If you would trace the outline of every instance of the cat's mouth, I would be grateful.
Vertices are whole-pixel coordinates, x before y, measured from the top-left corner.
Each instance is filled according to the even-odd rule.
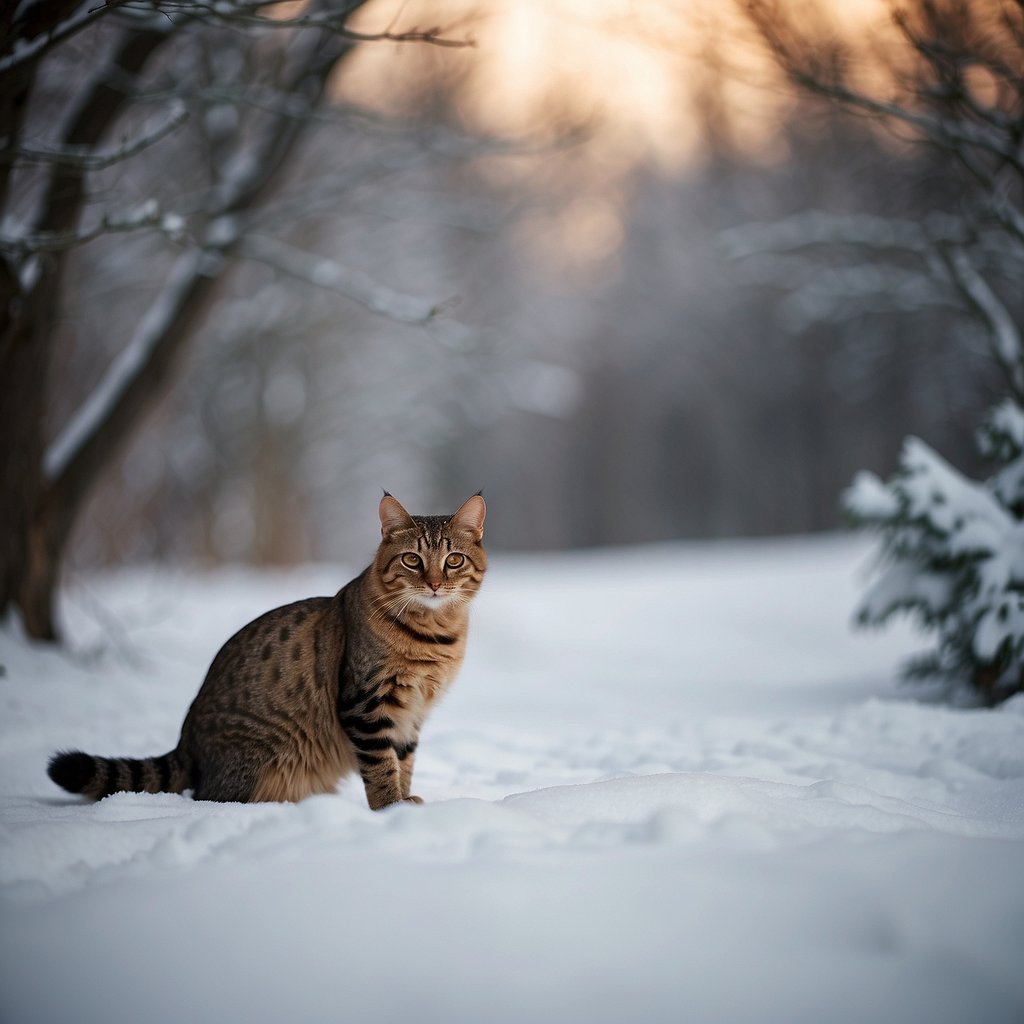
[[[438,609],[458,599],[453,592],[445,590],[434,591],[429,590],[418,592],[417,599],[422,606],[432,609]]]

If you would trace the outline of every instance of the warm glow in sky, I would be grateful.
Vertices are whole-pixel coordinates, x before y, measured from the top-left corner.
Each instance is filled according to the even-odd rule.
[[[702,132],[694,107],[711,89],[716,107],[729,111],[732,132],[746,148],[766,144],[771,128],[764,117],[780,99],[765,83],[766,67],[732,0],[376,0],[360,11],[357,27],[366,31],[442,27],[454,38],[473,37],[477,46],[466,50],[437,50],[409,44],[377,44],[365,47],[345,73],[344,93],[364,103],[388,105],[407,97],[430,67],[455,76],[458,109],[469,125],[502,134],[536,134],[567,123],[600,124],[605,159],[631,162],[642,155],[672,167],[692,157]],[[883,0],[834,0],[835,19],[845,27],[860,25],[884,8]],[[709,61],[737,73],[723,88],[721,77],[709,71]]]
[[[371,0],[353,25],[366,33],[442,27],[449,38],[475,40],[472,49],[444,49],[413,43],[375,43],[362,47],[346,66],[338,85],[340,96],[368,107],[399,110],[425,92],[425,83],[442,78],[461,119],[470,130],[546,143],[566,136],[566,129],[586,128],[585,163],[541,163],[546,173],[574,174],[572,182],[561,181],[564,201],[554,210],[523,211],[518,222],[519,241],[550,280],[600,283],[615,274],[625,227],[627,192],[617,187],[640,160],[672,173],[702,158],[708,135],[756,160],[770,161],[783,154],[775,115],[791,101],[735,0]],[[833,0],[833,22],[845,32],[856,31],[883,10],[885,0]],[[529,165],[497,160],[486,170],[498,176],[529,173]]]

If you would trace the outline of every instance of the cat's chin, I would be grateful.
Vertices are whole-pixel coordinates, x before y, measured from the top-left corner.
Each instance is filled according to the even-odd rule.
[[[413,600],[420,607],[432,611],[439,611],[449,609],[461,601],[459,596],[451,593],[445,594],[430,593],[428,594],[417,594]]]

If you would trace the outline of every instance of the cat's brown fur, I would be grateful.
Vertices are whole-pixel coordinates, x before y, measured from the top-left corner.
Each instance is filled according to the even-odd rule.
[[[242,628],[219,650],[185,719],[177,748],[163,756],[141,760],[101,758],[79,752],[57,753],[49,764],[50,778],[67,789],[97,800],[116,791],[181,792],[190,788],[197,799],[229,801],[298,801],[311,794],[333,792],[341,776],[360,773],[371,809],[403,801],[420,802],[409,790],[420,729],[433,704],[451,683],[464,658],[469,602],[478,590],[488,561],[481,542],[486,509],[481,495],[472,496],[450,517],[410,516],[396,499],[386,493],[380,504],[382,539],[372,564],[332,598],[312,598],[270,611]]]

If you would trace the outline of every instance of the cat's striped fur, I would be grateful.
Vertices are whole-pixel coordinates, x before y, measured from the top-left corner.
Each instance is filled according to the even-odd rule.
[[[403,801],[420,802],[410,791],[417,742],[425,717],[458,672],[465,650],[469,602],[479,589],[488,562],[482,543],[485,504],[480,494],[470,498],[450,517],[410,516],[396,499],[386,493],[380,504],[382,539],[372,564],[332,598],[312,598],[270,611],[242,628],[219,650],[185,719],[177,747],[168,754],[141,760],[97,757],[76,751],[55,754],[49,765],[50,778],[66,789],[97,800],[116,791],[180,793],[190,788],[197,799],[228,801],[298,801],[311,794],[333,792],[341,776],[360,773],[371,809]]]

